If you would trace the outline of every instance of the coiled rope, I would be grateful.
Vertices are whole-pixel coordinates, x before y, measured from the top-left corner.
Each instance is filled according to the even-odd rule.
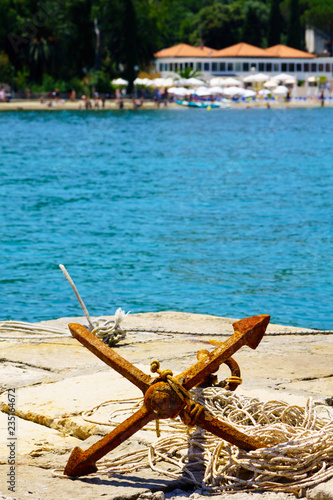
[[[303,489],[317,484],[333,477],[333,409],[324,405],[314,405],[311,397],[304,408],[279,401],[262,402],[258,399],[238,395],[220,388],[191,389],[191,395],[194,400],[202,404],[217,418],[225,419],[236,427],[249,435],[259,438],[267,447],[255,451],[245,452],[208,432],[200,428],[191,431],[183,425],[179,419],[166,421],[172,433],[158,439],[153,443],[133,452],[117,456],[100,464],[99,471],[105,474],[107,467],[111,467],[108,474],[133,472],[148,467],[161,474],[174,478],[182,478],[209,493],[217,493],[225,491],[263,491],[286,492],[300,494]]]
[[[59,266],[67,280],[71,286],[82,308],[86,318],[88,322],[90,331],[105,342],[107,345],[112,346],[116,345],[118,342],[126,336],[126,331],[121,329],[120,324],[126,317],[129,313],[126,314],[120,307],[116,311],[114,320],[108,320],[103,322],[102,320],[98,319],[94,321],[92,320],[86,307],[73,281],[65,267],[61,263]]]

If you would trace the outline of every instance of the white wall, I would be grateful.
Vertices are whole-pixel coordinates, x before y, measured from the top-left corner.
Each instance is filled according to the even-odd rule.
[[[199,70],[204,78],[208,79],[214,76],[235,76],[244,77],[251,74],[251,67],[255,67],[255,72],[263,72],[273,76],[281,72],[290,74],[300,80],[305,80],[309,75],[320,76],[325,76],[331,81],[333,77],[333,57],[322,57],[311,59],[293,59],[271,58],[206,58],[202,59],[196,58],[157,58],[155,61],[156,70],[164,76],[169,72],[175,70],[175,64],[178,68],[189,66],[195,69],[199,66]]]

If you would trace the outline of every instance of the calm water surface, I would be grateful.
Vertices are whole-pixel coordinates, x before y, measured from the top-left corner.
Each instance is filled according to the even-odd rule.
[[[0,223],[1,231],[0,254],[0,318],[33,321],[83,314],[73,293],[58,267],[59,262],[64,264],[75,281],[91,315],[113,314],[117,307],[136,312],[171,310],[239,317],[269,312],[273,322],[333,330],[333,226],[333,173],[332,138],[333,108],[301,110],[166,110],[110,112],[7,112],[0,115],[1,150]]]

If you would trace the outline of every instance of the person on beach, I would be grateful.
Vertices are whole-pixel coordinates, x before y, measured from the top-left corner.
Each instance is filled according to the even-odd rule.
[[[53,93],[54,100],[57,102],[59,101],[60,97],[60,95],[59,88],[56,87]]]
[[[157,108],[161,107],[160,106],[161,98],[161,94],[158,88],[156,88],[155,93],[153,99]]]
[[[163,98],[164,106],[166,107],[168,103],[168,92],[167,88],[164,89]]]
[[[325,102],[325,98],[324,91],[323,89],[320,94],[319,98],[321,102],[321,107],[324,107]]]
[[[94,99],[94,107],[98,109],[99,109],[100,105],[100,101],[98,92],[95,92]]]
[[[2,89],[1,87],[0,94],[0,102],[6,102],[6,92],[4,86]]]

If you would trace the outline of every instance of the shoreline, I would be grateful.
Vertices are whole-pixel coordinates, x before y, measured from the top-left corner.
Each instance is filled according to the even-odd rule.
[[[120,111],[127,110],[138,110],[143,109],[148,110],[187,109],[187,107],[179,105],[175,103],[169,103],[165,107],[162,103],[158,108],[153,101],[144,101],[142,107],[138,108],[134,108],[132,101],[129,99],[125,100],[123,109],[119,109],[119,105],[113,100],[106,101],[104,108],[100,107],[93,107],[90,109],[85,109],[84,102],[78,100],[74,102],[68,101],[56,103],[51,106],[45,103],[40,103],[39,100],[15,100],[8,102],[0,102],[0,112],[5,111],[81,111],[87,111],[91,112],[116,110]],[[294,109],[305,108],[309,109],[322,107],[319,100],[294,102],[288,102],[280,101],[270,102],[270,109]],[[231,102],[229,108],[220,108],[221,110],[230,109],[267,109],[267,101],[261,102],[243,102],[239,103]],[[333,101],[325,102],[324,108],[333,108]]]

